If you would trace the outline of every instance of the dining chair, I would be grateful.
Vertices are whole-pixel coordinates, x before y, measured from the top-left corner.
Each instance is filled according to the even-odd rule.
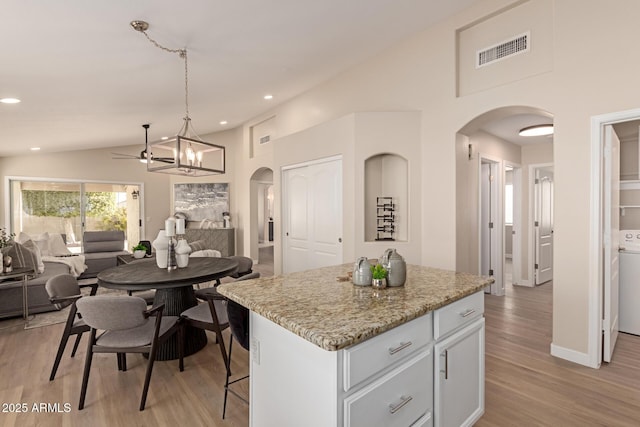
[[[227,354],[222,333],[226,328],[230,327],[228,304],[232,302],[218,292],[215,286],[195,291],[201,295],[199,297],[205,300],[207,304],[199,304],[184,311],[181,315],[181,319],[184,325],[188,325],[212,331],[216,334],[216,341],[219,345],[226,372],[226,386],[240,380],[239,379],[229,383],[229,378],[231,374],[230,367],[230,361],[232,338],[229,342],[229,353]],[[261,277],[259,272],[254,272],[238,277],[234,282],[252,279]],[[227,392],[225,388],[225,402],[223,410],[223,420],[226,410],[226,398]],[[234,390],[232,393],[237,394]]]
[[[249,374],[230,382],[231,371],[230,367],[232,354],[233,340],[237,341],[245,350],[249,351],[250,345],[249,312],[248,308],[242,306],[232,300],[228,299],[227,304],[227,314],[231,336],[229,343],[228,363],[226,372],[225,389],[222,418],[225,420],[228,393],[230,392],[244,402],[249,404],[248,399],[241,395],[236,391],[230,388],[230,385],[249,378]]]
[[[158,346],[175,333],[178,333],[179,363],[179,369],[183,372],[183,335],[178,316],[163,316],[164,303],[158,306],[148,310],[146,302],[141,298],[134,296],[96,296],[91,298],[81,298],[76,303],[78,311],[82,314],[84,321],[90,328],[90,339],[87,350],[79,404],[79,411],[84,408],[85,399],[93,356],[94,353],[117,353],[119,369],[126,372],[126,363],[125,354],[130,353],[148,353],[148,359],[144,384],[139,410],[144,410],[151,376]],[[96,335],[98,330],[102,331],[101,335]]]
[[[180,316],[181,321],[185,327],[189,326],[214,332],[216,337],[216,342],[219,346],[222,358],[226,368],[227,364],[227,356],[222,331],[229,327],[227,317],[226,302],[226,298],[217,292],[215,287],[201,289],[207,293],[201,293],[206,303],[197,305],[182,312]]]
[[[97,283],[83,285],[79,285],[76,278],[71,275],[66,274],[62,274],[51,277],[45,284],[45,288],[51,303],[55,305],[58,310],[69,307],[69,311],[50,376],[49,380],[53,382],[63,354],[70,336],[76,335],[75,343],[72,350],[71,357],[75,356],[81,337],[84,332],[89,332],[90,328],[86,324],[77,311],[76,305],[76,301],[82,297],[81,288],[87,287],[91,287],[90,296],[95,295],[97,290]]]
[[[249,278],[256,278],[255,274],[252,270],[253,262],[251,258],[243,256],[232,256],[226,257],[233,260],[237,262],[238,266],[236,270],[228,276],[237,280],[243,276],[248,275],[253,273],[253,276]],[[206,298],[207,290],[212,288],[211,287],[199,288],[195,290],[196,297],[204,301]],[[220,279],[216,279],[214,287],[220,284]],[[259,272],[257,276],[259,278]]]

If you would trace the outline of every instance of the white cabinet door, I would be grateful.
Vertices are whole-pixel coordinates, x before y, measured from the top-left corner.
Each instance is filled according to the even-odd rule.
[[[434,420],[436,426],[471,426],[484,414],[484,318],[481,318],[445,339],[436,343],[434,352],[435,366]]]

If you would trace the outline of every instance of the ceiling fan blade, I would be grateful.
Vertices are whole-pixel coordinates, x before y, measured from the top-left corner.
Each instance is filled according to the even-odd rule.
[[[113,153],[112,151],[111,156],[112,154],[112,159],[135,159],[139,160],[140,158],[139,156],[127,154],[119,153]]]

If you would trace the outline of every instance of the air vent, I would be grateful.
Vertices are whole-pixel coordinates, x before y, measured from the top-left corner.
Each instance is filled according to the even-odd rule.
[[[262,144],[268,143],[270,140],[270,135],[265,135],[267,136],[263,136],[259,139],[259,143]]]
[[[526,32],[526,33],[516,36],[508,40],[478,51],[476,53],[476,68],[480,68],[515,55],[528,52],[530,48],[530,32]]]

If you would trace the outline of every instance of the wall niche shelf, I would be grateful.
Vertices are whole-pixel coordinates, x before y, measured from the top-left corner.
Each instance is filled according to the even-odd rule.
[[[376,201],[377,217],[377,230],[376,241],[394,241],[395,225],[395,218],[394,213],[395,209],[392,197],[377,197]]]
[[[365,237],[365,242],[402,241],[408,241],[408,225],[409,219],[407,215],[408,210],[408,161],[403,157],[390,153],[372,155],[365,160],[364,177],[365,195],[364,199]]]

